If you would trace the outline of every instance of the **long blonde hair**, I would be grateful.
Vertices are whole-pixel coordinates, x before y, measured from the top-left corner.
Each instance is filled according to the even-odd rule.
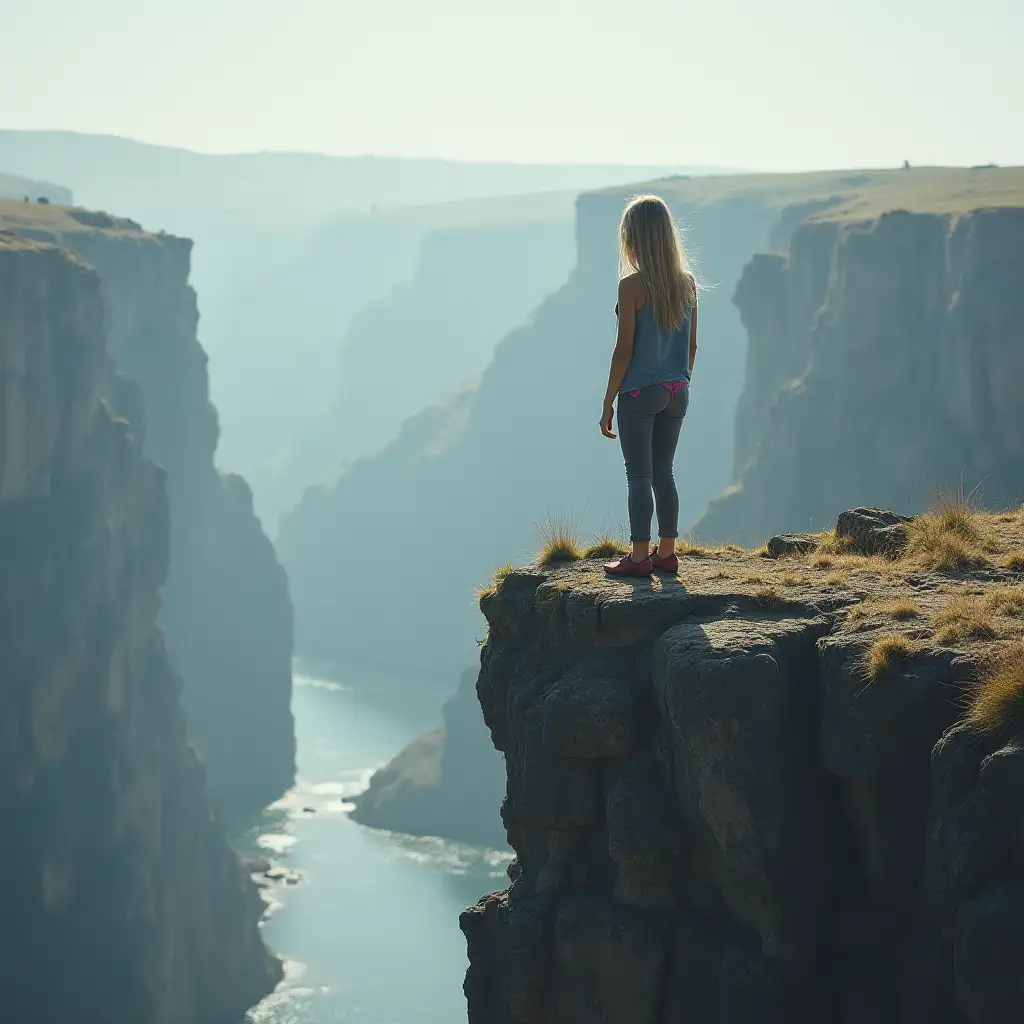
[[[678,330],[697,301],[697,286],[677,229],[668,206],[659,196],[649,194],[635,197],[625,206],[620,223],[620,277],[637,272],[646,290],[657,321],[662,330]]]

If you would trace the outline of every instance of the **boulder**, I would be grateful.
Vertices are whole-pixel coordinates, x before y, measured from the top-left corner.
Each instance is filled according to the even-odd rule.
[[[808,554],[817,548],[819,542],[816,537],[806,534],[783,534],[771,537],[766,543],[766,547],[769,557],[777,559],[783,557]]]
[[[854,553],[868,556],[881,555],[888,557],[898,557],[907,547],[907,533],[906,526],[910,518],[880,509],[858,507],[841,513],[837,521],[836,532],[837,537],[847,539]]]

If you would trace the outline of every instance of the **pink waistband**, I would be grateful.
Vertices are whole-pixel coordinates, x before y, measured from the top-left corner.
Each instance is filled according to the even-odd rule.
[[[674,395],[686,385],[687,381],[684,380],[680,381],[666,382],[662,385],[668,389],[671,394]],[[632,397],[638,397],[640,394],[642,389],[635,389],[627,393]]]

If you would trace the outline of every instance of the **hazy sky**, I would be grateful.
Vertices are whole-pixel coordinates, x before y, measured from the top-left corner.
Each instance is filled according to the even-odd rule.
[[[475,0],[0,0],[0,128],[61,128],[118,134],[209,151],[284,149],[529,161],[701,163],[759,168],[795,168],[912,163],[1024,163],[1020,113],[1024,106],[1024,3],[1015,0]]]

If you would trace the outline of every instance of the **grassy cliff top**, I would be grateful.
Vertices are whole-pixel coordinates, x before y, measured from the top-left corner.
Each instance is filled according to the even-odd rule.
[[[975,683],[969,715],[982,730],[1024,729],[1024,508],[991,514],[951,500],[901,525],[904,547],[888,554],[863,552],[854,537],[837,532],[776,539],[759,549],[679,543],[679,573],[629,579],[609,579],[600,564],[625,549],[606,539],[584,551],[566,532],[550,538],[534,564],[518,570],[503,566],[480,594],[481,607],[492,626],[504,627],[521,612],[524,588],[536,590],[536,612],[566,626],[579,640],[602,646],[628,646],[689,618],[736,615],[754,620],[777,617],[828,617],[832,636],[853,649],[865,685],[877,682],[922,659],[962,659]],[[780,540],[801,542],[786,553],[773,545]]]
[[[130,220],[75,207],[0,199],[0,231],[38,235],[47,237],[67,234],[97,232],[117,235],[148,236],[147,232],[138,224]]]
[[[654,191],[677,203],[703,204],[738,199],[762,198],[766,203],[781,208],[795,204],[829,204],[808,218],[819,220],[852,220],[869,219],[897,209],[923,213],[963,213],[980,208],[1024,206],[1024,167],[986,167],[972,168],[913,167],[908,169],[830,171],[783,174],[750,174],[664,179],[636,186],[635,191]],[[612,195],[622,190],[604,190]]]

